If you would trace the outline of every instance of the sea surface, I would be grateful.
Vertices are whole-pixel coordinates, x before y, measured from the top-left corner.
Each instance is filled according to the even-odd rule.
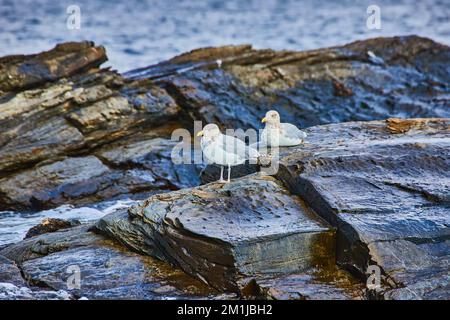
[[[64,0],[60,1],[48,0],[35,1],[27,0],[0,0],[0,55],[36,53],[54,47],[56,43],[68,41],[91,40],[106,47],[109,60],[105,65],[123,72],[128,70],[153,64],[189,50],[200,47],[250,43],[256,48],[303,50],[338,45],[371,37],[415,34],[428,37],[445,44],[450,45],[450,0],[425,0],[421,1],[393,0],[371,0],[353,1],[347,0],[317,1],[234,0],[230,1],[218,0],[189,1],[183,0],[146,1],[132,0],[125,1],[103,0]],[[110,212],[131,205],[133,201],[102,203],[87,207],[78,208],[68,205],[36,213],[12,212],[0,212],[0,245],[21,240],[29,228],[37,224],[46,217],[58,217],[67,219],[94,220]],[[381,29],[370,29],[367,25],[368,14],[367,10],[370,5],[376,5],[380,8]],[[71,29],[75,24],[66,23],[73,21],[67,11],[72,4],[80,9],[80,29]]]
[[[249,43],[258,48],[303,50],[343,44],[353,41],[372,37],[416,34],[428,37],[443,43],[450,44],[450,0],[335,0],[331,1],[317,0],[296,1],[292,0],[188,0],[130,0],[126,1],[108,0],[39,0],[0,0],[0,55],[34,53],[49,49],[59,42],[74,40],[91,40],[106,47],[109,60],[108,64],[121,72],[155,63],[192,49],[199,47]],[[367,10],[370,5],[376,5],[380,8],[381,29],[368,29],[367,24],[368,15]],[[80,10],[80,29],[68,29],[67,22],[73,21],[67,12],[70,5],[76,5]]]

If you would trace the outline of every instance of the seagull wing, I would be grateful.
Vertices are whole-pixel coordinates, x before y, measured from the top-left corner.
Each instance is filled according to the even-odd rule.
[[[222,135],[222,140],[221,138],[223,148],[225,149],[227,153],[231,153],[237,155],[238,158],[243,160],[248,159],[256,159],[259,155],[258,151],[255,148],[247,146],[244,141],[232,136],[226,135]]]
[[[281,123],[282,135],[287,138],[290,139],[300,139],[302,140],[306,138],[307,136],[307,134],[303,131],[299,129],[294,125],[289,123]]]

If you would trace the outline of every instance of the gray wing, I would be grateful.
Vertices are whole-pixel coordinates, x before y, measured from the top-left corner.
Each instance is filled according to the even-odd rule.
[[[282,123],[281,125],[283,133],[284,136],[291,139],[305,139],[307,136],[307,134],[303,131],[299,129],[294,125],[289,123]]]
[[[236,154],[240,157],[247,159],[250,157],[250,158],[254,158],[258,156],[258,151],[254,148],[247,146],[244,141],[241,140],[235,137],[227,135],[222,135],[221,144],[222,146],[227,152]]]

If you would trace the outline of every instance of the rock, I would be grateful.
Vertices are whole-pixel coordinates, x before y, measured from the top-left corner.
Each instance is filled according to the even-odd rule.
[[[91,226],[80,226],[39,235],[0,249],[0,297],[111,298],[215,297],[216,290],[252,297],[303,299],[329,298],[448,299],[449,286],[450,132],[448,100],[450,48],[419,36],[368,39],[337,47],[302,52],[255,50],[247,45],[194,50],[159,64],[122,74],[98,66],[107,59],[103,48],[88,42],[63,44],[38,55],[0,57],[0,210],[37,210],[69,203],[79,205],[124,197],[150,198],[128,212],[119,211],[100,220],[96,227],[103,235],[92,232]],[[170,155],[176,143],[170,139],[175,128],[188,128],[193,134],[193,121],[214,122],[225,128],[261,129],[260,119],[268,109],[278,109],[283,120],[307,128],[308,140],[301,146],[280,150],[279,172],[273,177],[254,174],[233,180],[231,184],[196,186],[215,179],[219,169],[209,165],[200,178],[201,164],[174,164]],[[381,287],[361,292],[370,266],[381,268]],[[81,266],[81,288],[71,288],[67,283],[73,266]],[[258,167],[236,167],[234,178],[254,172]],[[130,252],[104,236],[112,237],[138,253]],[[190,277],[164,262],[183,269]],[[354,122],[378,119],[387,121]]]
[[[86,42],[70,42],[57,45],[54,49],[35,55],[17,55],[0,58],[0,92],[14,91],[39,85],[62,78],[97,67],[107,60],[106,53],[104,47],[96,47],[93,42],[84,41]]]
[[[281,152],[280,168],[277,177],[285,183],[290,191],[301,196],[323,218],[337,229],[337,263],[365,277],[369,265],[381,267],[386,292],[377,292],[387,298],[448,299],[450,220],[449,212],[450,198],[450,119],[430,119],[420,121],[421,126],[413,126],[406,133],[392,133],[391,122],[348,123],[314,127],[308,130],[308,143],[297,148],[287,149]]]
[[[137,251],[168,261],[222,291],[233,291],[241,294],[268,298],[329,299],[368,298],[403,299],[408,298],[447,299],[449,267],[449,208],[450,126],[450,119],[429,119],[418,126],[413,126],[405,133],[391,133],[390,121],[356,122],[312,127],[307,130],[308,136],[307,142],[301,146],[280,149],[279,172],[274,176],[287,186],[287,190],[274,178],[255,173],[224,185],[213,183],[196,188],[155,195],[136,207],[131,208],[128,217],[124,211],[104,217],[97,225],[99,229]],[[357,279],[367,279],[369,266],[380,267],[381,283],[378,289],[362,290],[364,283]],[[337,230],[336,239],[332,230],[315,215],[318,214]],[[339,266],[351,272],[355,279],[334,265],[334,255]]]
[[[1,209],[37,209],[57,206],[62,203],[88,203],[143,192],[148,196],[157,190],[168,188],[167,181],[155,181],[150,170],[142,170],[137,167],[116,170],[100,163],[91,153],[124,137],[139,136],[153,131],[159,137],[170,137],[170,131],[164,130],[164,126],[172,121],[181,110],[164,89],[153,85],[147,81],[127,81],[116,72],[97,68],[106,58],[104,49],[89,42],[61,44],[50,51],[35,55],[15,57],[5,57],[0,60],[0,70],[8,70],[10,82],[0,88],[0,124],[3,129],[0,139],[0,179],[4,188],[0,193]],[[94,176],[97,181],[90,185],[83,177]],[[50,75],[44,72],[44,66],[51,67]],[[81,174],[76,168],[81,165]],[[36,174],[39,181],[33,182]],[[93,195],[96,188],[97,197]]]
[[[165,263],[127,251],[110,240],[89,231],[91,227],[87,225],[75,227],[33,237],[7,247],[1,250],[1,254],[14,261],[20,266],[24,276],[30,285],[47,288],[51,291],[66,292],[74,298],[85,297],[89,299],[138,299],[187,298],[215,296],[215,292],[196,280],[186,275],[181,271],[170,267]],[[22,291],[28,292],[27,288],[15,288],[8,285],[10,296],[15,292],[16,296]],[[2,297],[2,285],[0,285],[0,297]]]
[[[33,237],[42,234],[54,232],[63,229],[70,228],[78,224],[80,224],[80,222],[69,221],[67,220],[55,218],[45,218],[41,223],[29,229],[25,236],[25,239]]]
[[[12,261],[3,256],[0,255],[0,283],[10,283],[11,285],[20,286],[24,286],[27,284],[26,283],[22,277],[21,274],[20,270],[16,264]]]
[[[37,289],[33,290],[27,287],[20,287],[10,283],[4,283],[0,282],[0,300],[71,300],[76,299],[67,292],[63,290],[56,291],[48,290],[41,290]]]
[[[214,183],[192,189],[187,189],[153,196],[137,207],[130,208],[130,216],[127,222],[123,214],[101,219],[98,228],[125,243],[135,250],[158,257],[179,266],[188,273],[202,280],[221,291],[238,291],[242,278],[265,274],[291,273],[307,269],[314,265],[333,259],[334,249],[334,231],[330,228],[296,197],[289,194],[280,183],[268,176],[251,175],[224,185]]]
[[[52,207],[70,202],[79,204],[90,203],[105,199],[111,199],[123,195],[137,193],[157,187],[155,180],[152,176],[148,176],[137,170],[120,171],[111,169],[103,164],[96,156],[78,157],[73,157],[48,164],[44,164],[0,180],[0,197],[3,201],[0,208],[5,210],[17,208],[28,209],[40,209]]]
[[[178,142],[168,139],[157,137],[151,137],[137,136],[136,139],[122,143],[113,144],[111,148],[105,148],[96,154],[106,163],[115,168],[138,168],[149,175],[153,176],[154,181],[160,181],[164,188],[173,190],[186,187],[196,186],[200,184],[200,179],[199,177],[202,166],[190,164],[175,164],[171,154]]]
[[[259,129],[262,116],[270,109],[278,110],[283,121],[293,123],[300,127],[306,127],[323,124],[358,120],[362,121],[384,119],[391,117],[409,118],[414,117],[450,117],[447,99],[450,80],[448,71],[450,48],[428,39],[415,36],[407,37],[378,38],[355,42],[344,46],[300,52],[264,50],[255,50],[248,46],[199,49],[159,64],[126,73],[125,76],[134,79],[150,78],[168,90],[182,108],[207,123],[212,122],[220,124],[224,128]],[[217,59],[222,61],[220,68],[217,63]]]
[[[431,119],[427,118],[417,119],[405,119],[391,118],[386,120],[387,129],[392,133],[404,133],[412,129],[420,129],[425,127],[431,122],[437,123],[442,122],[444,127],[446,123],[446,119],[435,119],[437,118]]]
[[[29,288],[27,283],[22,276],[21,271],[17,263],[1,255],[0,256],[0,300],[37,300],[72,299],[72,296],[68,293],[62,290],[57,292],[50,290],[45,290],[33,288],[33,290]]]
[[[208,164],[200,173],[200,178],[201,184],[204,184],[212,182],[218,181],[220,177],[220,166],[212,164]],[[259,166],[255,164],[251,164],[245,163],[247,164],[243,164],[236,166],[232,167],[231,172],[231,179],[234,179],[242,177],[259,171]],[[226,179],[228,172],[228,168],[224,167],[224,176]]]
[[[122,74],[98,66],[107,59],[104,49],[88,42],[62,44],[49,51],[34,55],[5,57],[0,59],[0,68],[5,79],[0,87],[0,124],[3,130],[0,136],[0,178],[6,190],[0,191],[1,208],[34,210],[43,207],[53,207],[65,202],[75,204],[89,203],[137,193],[136,197],[145,198],[154,193],[194,186],[216,179],[217,168],[208,167],[201,178],[197,176],[203,168],[200,164],[175,166],[167,158],[174,143],[169,140],[175,128],[193,129],[193,120],[218,123],[222,128],[260,129],[260,118],[269,109],[278,109],[283,120],[302,127],[353,120],[422,117],[450,117],[446,102],[450,81],[447,69],[450,53],[449,47],[416,36],[372,39],[341,46],[304,52],[256,50],[247,45],[198,49],[159,64]],[[35,202],[31,201],[35,193],[19,181],[30,181],[40,168],[54,164],[77,179],[78,173],[72,169],[70,158],[82,159],[83,170],[96,172],[100,165],[91,156],[99,157],[108,170],[93,185],[92,190],[99,186],[105,190],[95,195],[84,187],[75,194],[62,197],[60,192],[47,192],[41,187],[48,184],[53,191],[66,188],[66,178],[59,183],[51,176],[41,177]],[[237,177],[254,172],[256,168],[244,167],[235,171]],[[153,149],[155,142],[162,142],[155,152],[145,155],[146,148]],[[129,155],[120,159],[116,156],[122,151]]]
[[[290,274],[268,278],[261,277],[252,283],[253,288],[251,290],[250,297],[255,296],[263,299],[286,300],[357,300],[365,298],[364,285],[343,270],[340,269],[331,263],[328,267],[319,269],[315,268],[307,270],[303,273]]]
[[[145,96],[152,97],[147,99],[139,98],[144,94],[122,84],[123,80],[118,74],[108,71],[103,71],[96,74],[77,78],[63,79],[47,87],[23,91],[11,97],[0,98],[0,124],[4,125],[4,133],[0,139],[0,173],[19,169],[31,164],[60,156],[84,153],[88,150],[140,131],[142,126],[154,126],[162,120],[167,121],[177,114],[179,109],[172,99],[161,88],[149,89]]]

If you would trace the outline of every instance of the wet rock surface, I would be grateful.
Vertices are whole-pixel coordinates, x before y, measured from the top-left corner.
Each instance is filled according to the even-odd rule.
[[[335,244],[334,231],[298,198],[289,194],[285,188],[272,177],[255,174],[224,184],[211,183],[201,187],[173,192],[161,195],[155,195],[136,207],[131,207],[128,217],[124,212],[107,216],[99,220],[98,228],[135,250],[168,261],[219,290],[237,292],[244,290],[250,280],[282,274],[291,274],[319,266],[323,267],[334,261],[334,248]]]
[[[392,119],[387,121],[357,122],[311,127],[308,131],[307,143],[297,147],[280,149],[279,171],[275,176],[279,181],[259,173],[234,180],[228,185],[213,183],[197,188],[156,195],[130,210],[128,215],[124,212],[102,218],[97,227],[135,250],[168,261],[219,289],[268,298],[318,299],[323,298],[342,299],[368,297],[391,299],[448,299],[449,253],[449,217],[450,119],[407,120],[409,124],[417,122],[405,133],[392,133]],[[369,274],[368,266],[380,267],[381,287],[366,292],[352,282],[362,284]],[[315,230],[319,216],[330,224],[337,232],[322,224],[323,230]],[[350,272],[351,277],[335,266],[335,258],[338,265]],[[305,235],[321,235],[310,242]],[[319,265],[319,272],[312,272]],[[258,259],[259,253],[264,259]]]
[[[450,223],[450,119],[429,119],[424,126],[421,118],[417,123],[422,124],[402,134],[392,134],[389,129],[390,121],[383,122],[350,123],[309,128],[307,145],[281,152],[280,170],[277,177],[287,185],[290,191],[303,197],[315,211],[337,229],[337,263],[363,276],[370,264],[381,268],[385,286],[384,298],[409,299],[448,299],[450,267],[449,227]]]
[[[0,283],[9,283],[16,286],[19,285],[25,285],[25,282],[21,275],[20,270],[16,264],[12,261],[3,256],[0,256]]]
[[[175,298],[214,297],[217,293],[200,282],[186,275],[180,270],[174,269],[163,263],[149,257],[142,256],[125,250],[120,246],[100,235],[90,232],[90,226],[82,226],[76,227],[30,238],[2,249],[0,254],[15,262],[19,266],[27,284],[19,283],[22,287],[22,291],[29,291],[28,285],[34,290],[39,288],[46,291],[67,292],[67,296],[75,298],[85,297],[89,299],[160,299]],[[21,291],[10,287],[6,298],[12,298],[15,291],[17,296]],[[6,282],[15,283],[7,279],[0,279]],[[79,284],[74,280],[79,275]],[[5,266],[10,266],[13,262],[9,262]]]
[[[45,218],[41,223],[29,229],[25,236],[25,239],[33,237],[39,235],[54,232],[63,229],[71,228],[72,227],[80,224],[80,222],[78,221],[71,221],[62,219],[54,218]]]
[[[413,36],[371,39],[342,46],[303,52],[256,50],[247,45],[199,49],[152,66],[122,74],[99,67],[107,58],[104,48],[88,42],[62,44],[43,54],[0,57],[0,210],[39,210],[66,204],[82,205],[122,198],[146,199],[141,205],[105,216],[94,226],[81,225],[66,229],[36,227],[37,235],[0,249],[0,299],[45,299],[110,298],[149,299],[206,297],[219,299],[218,291],[268,299],[448,299],[449,285],[450,166],[449,47],[424,38]],[[299,147],[280,149],[280,169],[274,177],[263,176],[255,165],[233,168],[232,184],[208,183],[218,178],[219,167],[196,164],[174,164],[171,157],[177,142],[170,139],[176,128],[187,128],[193,133],[193,121],[214,122],[224,128],[261,129],[260,118],[271,108],[279,111],[283,120],[307,128],[308,140]],[[381,267],[382,287],[376,290],[363,289],[369,265]],[[68,267],[81,265],[81,288],[68,288]],[[365,121],[316,126],[322,124],[357,120]]]
[[[335,266],[333,260],[330,265],[319,268],[312,268],[302,273],[289,274],[273,277],[260,277],[256,280],[247,286],[249,296],[263,299],[286,300],[357,300],[366,298],[363,284],[359,281],[343,270]]]
[[[391,117],[448,117],[449,71],[450,48],[424,38],[412,36],[371,39],[337,47],[303,52],[256,50],[247,45],[199,49],[152,66],[131,71],[122,75],[99,66],[107,59],[104,48],[88,42],[62,44],[47,52],[34,55],[5,57],[0,59],[0,70],[4,70],[0,88],[0,187],[0,209],[39,209],[57,206],[62,203],[82,204],[136,194],[142,199],[156,192],[195,186],[212,180],[209,176],[216,174],[217,168],[207,168],[206,174],[199,178],[202,166],[175,165],[167,159],[174,144],[169,138],[175,128],[193,129],[192,121],[215,122],[224,128],[260,129],[260,118],[270,109],[278,109],[284,121],[303,127],[340,121],[384,119]],[[85,174],[93,176],[96,183],[83,182],[83,175],[72,169],[75,162]],[[236,177],[255,171],[245,167]],[[40,182],[26,184],[36,174]],[[129,156],[117,157],[122,151]],[[41,175],[43,167],[47,174]]]
[[[385,119],[391,117],[449,117],[448,101],[449,81],[448,62],[450,58],[450,51],[448,47],[423,38],[413,36],[409,37],[379,38],[355,42],[344,46],[303,52],[255,50],[249,46],[225,47],[221,49],[199,49],[154,66],[129,72],[125,76],[133,78],[151,78],[165,88],[181,106],[199,119],[220,124],[225,128],[259,129],[262,116],[270,109],[278,110],[283,120],[304,127],[322,124],[348,121]]]

